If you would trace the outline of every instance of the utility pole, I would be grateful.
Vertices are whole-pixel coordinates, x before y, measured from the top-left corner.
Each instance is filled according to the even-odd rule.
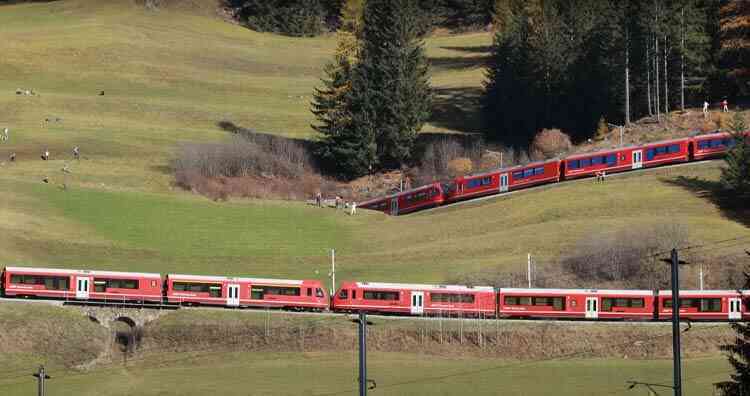
[[[335,249],[331,249],[331,274],[330,272],[331,280],[331,290],[330,294],[331,298],[333,297],[336,290],[335,287]]]
[[[532,262],[531,253],[528,253],[527,260],[527,273],[528,287],[529,289],[532,287],[531,278],[531,268]]]
[[[680,309],[679,286],[679,265],[688,263],[679,260],[677,250],[673,248],[670,259],[661,260],[671,265],[672,297],[672,326],[673,348],[673,387],[675,396],[682,396],[681,366],[680,346]]]
[[[618,125],[609,123],[607,124],[611,127],[618,128],[619,130],[619,144],[621,148],[623,144],[624,134],[624,125]]]
[[[366,365],[367,361],[366,354],[366,335],[367,327],[366,312],[360,312],[358,321],[359,335],[359,396],[366,396],[367,392],[367,370]]]
[[[44,396],[45,394],[45,380],[47,379],[51,379],[51,377],[50,376],[46,374],[44,366],[43,365],[39,367],[39,369],[37,373],[33,374],[33,376],[37,378],[38,386],[38,396]]]
[[[701,263],[700,267],[699,276],[699,284],[700,290],[703,290],[704,286],[704,279],[703,266]]]

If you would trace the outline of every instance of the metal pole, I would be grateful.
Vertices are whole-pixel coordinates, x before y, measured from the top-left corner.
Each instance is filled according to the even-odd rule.
[[[366,357],[366,329],[367,325],[366,314],[363,312],[359,312],[359,324],[358,322],[359,329],[359,396],[365,396],[367,392],[367,380]]]
[[[527,272],[528,288],[530,288],[532,287],[531,282],[531,255],[532,254],[528,253],[527,260]]]
[[[625,126],[620,126],[620,147],[622,147],[623,143],[624,127]]]
[[[335,249],[331,249],[331,254],[332,274],[332,293],[335,293]]]
[[[699,275],[700,285],[700,290],[703,290],[704,288],[704,279],[703,266],[701,263]]]
[[[38,396],[44,396],[45,392],[45,380],[51,378],[50,376],[46,374],[44,367],[45,366],[40,366],[38,372],[32,375],[37,378],[38,386]]]
[[[673,249],[671,253],[672,297],[672,325],[673,347],[673,362],[674,396],[682,396],[681,382],[680,331],[680,317],[679,280],[679,262],[677,250]]]

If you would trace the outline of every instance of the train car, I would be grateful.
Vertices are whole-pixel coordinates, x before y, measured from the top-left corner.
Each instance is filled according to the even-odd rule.
[[[439,206],[444,202],[444,197],[442,185],[438,182],[396,193],[386,197],[372,199],[359,204],[360,208],[376,210],[392,215],[396,215],[403,214],[430,207]]]
[[[4,273],[3,283],[5,296],[14,297],[34,297],[85,300],[94,300],[108,302],[162,302],[162,283],[160,274],[150,273],[141,273],[40,268],[14,267],[6,267]]]
[[[742,296],[739,291],[725,290],[680,290],[680,318],[692,320],[742,320],[743,312],[747,310],[742,305]],[[673,313],[672,291],[658,291],[658,305],[657,307],[658,319],[663,320],[671,320]]]
[[[354,312],[363,311],[371,313],[414,315],[429,315],[494,317],[496,313],[495,306],[495,293],[493,287],[483,286],[470,287],[466,286],[360,282],[344,282],[332,299],[331,309],[336,312]]]
[[[597,290],[575,289],[537,289],[503,288],[499,290],[497,299],[498,315],[509,318],[541,318],[576,319],[641,320],[654,318],[654,304],[655,300],[653,291],[643,290]]]
[[[567,157],[562,161],[563,175],[565,179],[571,179],[592,176],[599,172],[612,173],[657,166],[672,163],[685,162],[689,160],[689,151],[691,139],[685,138],[646,144],[641,146],[635,146],[606,150],[583,154],[578,154]]]
[[[165,283],[165,290],[167,302],[172,304],[189,305],[208,305],[232,307],[250,307],[277,308],[295,310],[324,310],[328,308],[328,298],[320,281],[314,280],[291,280],[193,275],[168,274]]]
[[[559,165],[559,160],[540,162],[493,171],[481,174],[458,177],[444,186],[446,201],[451,202],[520,189],[537,185],[556,182],[560,180]]]
[[[695,136],[691,138],[692,150],[692,158],[696,160],[715,158],[725,155],[727,151],[731,149],[736,144],[734,137],[729,133],[714,133],[712,134]]]

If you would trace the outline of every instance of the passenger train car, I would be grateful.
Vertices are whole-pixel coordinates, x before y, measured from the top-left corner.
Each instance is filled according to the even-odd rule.
[[[562,181],[594,176],[598,173],[614,173],[721,157],[736,143],[730,133],[713,133],[703,135],[593,152],[576,154],[560,159],[495,170],[480,174],[461,176],[443,184],[436,183],[383,197],[361,202],[360,207],[380,211],[393,215],[404,214],[427,208],[488,195],[498,194],[544,184],[555,183]],[[745,137],[750,139],[750,132],[744,132]]]

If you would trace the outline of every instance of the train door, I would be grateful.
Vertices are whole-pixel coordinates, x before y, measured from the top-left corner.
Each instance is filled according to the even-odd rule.
[[[391,199],[391,205],[390,212],[391,210],[391,215],[398,215],[398,197],[395,197]]]
[[[642,150],[636,150],[632,152],[632,169],[639,169],[643,167],[643,163],[642,156],[643,153]]]
[[[240,305],[240,299],[239,295],[240,291],[240,285],[236,284],[227,284],[227,306],[231,306],[236,307]]]
[[[93,278],[87,277],[76,277],[76,299],[89,299],[89,286]]]
[[[598,297],[586,297],[586,303],[585,318],[590,319],[598,319]]]
[[[728,317],[729,320],[740,320],[742,316],[741,313],[741,298],[729,298],[728,300],[729,304]]]
[[[411,292],[411,314],[418,315],[423,314],[424,310],[424,292]]]
[[[509,174],[505,173],[500,175],[499,190],[500,192],[504,192],[508,191],[508,175]]]

